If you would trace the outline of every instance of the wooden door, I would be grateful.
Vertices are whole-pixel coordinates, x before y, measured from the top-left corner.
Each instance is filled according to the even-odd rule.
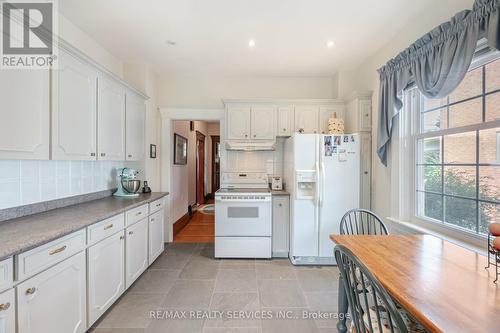
[[[205,136],[201,133],[197,131],[196,134],[196,204],[205,204]]]
[[[211,179],[212,187],[212,198],[217,190],[220,188],[220,136],[211,136],[212,142],[212,162],[211,160],[212,168],[212,175]]]

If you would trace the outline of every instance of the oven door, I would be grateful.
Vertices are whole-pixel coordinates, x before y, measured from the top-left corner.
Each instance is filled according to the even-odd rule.
[[[222,197],[216,196],[215,201],[215,236],[265,236],[270,237],[272,233],[272,210],[271,197],[268,196],[250,200]]]

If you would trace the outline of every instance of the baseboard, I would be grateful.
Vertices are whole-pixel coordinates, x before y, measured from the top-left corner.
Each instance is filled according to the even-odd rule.
[[[191,214],[187,213],[184,215],[173,224],[173,235],[176,236],[188,223],[190,219],[190,215]]]

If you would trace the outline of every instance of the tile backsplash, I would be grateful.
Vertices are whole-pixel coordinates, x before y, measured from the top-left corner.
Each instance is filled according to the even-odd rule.
[[[127,166],[139,169],[138,165],[125,165],[125,162],[105,161],[47,161],[25,160],[0,160],[0,209],[2,209],[51,200],[116,188],[116,173],[115,168]]]

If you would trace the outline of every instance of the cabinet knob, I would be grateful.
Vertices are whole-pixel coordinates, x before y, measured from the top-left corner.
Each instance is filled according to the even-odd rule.
[[[368,117],[369,115],[370,114],[365,114],[365,117]]]
[[[245,133],[245,137],[248,137],[247,133],[246,135]]]
[[[281,203],[279,203],[279,207],[282,207],[284,205]]]
[[[282,131],[285,132],[286,130],[286,128],[283,128]]]
[[[131,235],[133,234],[133,231],[129,231],[128,234]]]
[[[364,174],[367,175],[368,173],[368,171],[365,171]]]
[[[106,153],[101,153],[100,155],[101,157],[105,157],[106,155]]]
[[[256,137],[256,134],[254,134],[253,137]]]
[[[0,304],[0,311],[8,310],[9,309],[11,304],[9,302],[7,303]]]
[[[34,287],[30,287],[32,288],[28,288],[26,291],[26,294],[34,294],[36,292],[36,288]]]
[[[142,215],[142,212],[141,211],[136,214],[138,216]]]
[[[133,156],[130,154],[127,156],[130,158]]]
[[[92,157],[95,157],[97,155],[94,153],[90,153],[91,158]]]
[[[124,238],[124,236],[120,236],[120,240],[123,240]]]

